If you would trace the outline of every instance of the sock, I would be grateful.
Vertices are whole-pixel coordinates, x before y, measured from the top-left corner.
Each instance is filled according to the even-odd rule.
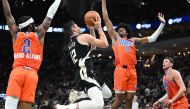
[[[102,90],[103,98],[108,98],[112,97],[112,93],[109,87],[104,83],[102,86]]]
[[[5,102],[5,109],[17,109],[17,107],[19,99],[17,97],[7,96]]]

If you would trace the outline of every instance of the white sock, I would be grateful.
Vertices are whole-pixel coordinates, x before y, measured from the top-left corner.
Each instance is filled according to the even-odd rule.
[[[17,109],[17,107],[19,99],[17,97],[7,96],[5,102],[5,109]]]
[[[104,83],[102,86],[102,90],[103,98],[108,98],[112,97],[112,93],[109,87]]]

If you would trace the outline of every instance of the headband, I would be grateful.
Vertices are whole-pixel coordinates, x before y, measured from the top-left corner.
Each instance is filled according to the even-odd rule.
[[[20,29],[24,28],[30,24],[34,22],[33,18],[31,18],[25,22],[24,22],[20,24],[19,23],[19,27]]]

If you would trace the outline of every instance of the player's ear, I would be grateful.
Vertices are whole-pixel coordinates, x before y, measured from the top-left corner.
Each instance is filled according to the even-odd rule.
[[[173,63],[171,63],[171,66],[173,66]]]

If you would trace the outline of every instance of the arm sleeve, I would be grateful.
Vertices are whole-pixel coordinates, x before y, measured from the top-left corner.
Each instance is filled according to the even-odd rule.
[[[53,19],[54,16],[60,4],[61,0],[55,0],[54,2],[50,7],[48,11],[46,16],[52,19]]]

